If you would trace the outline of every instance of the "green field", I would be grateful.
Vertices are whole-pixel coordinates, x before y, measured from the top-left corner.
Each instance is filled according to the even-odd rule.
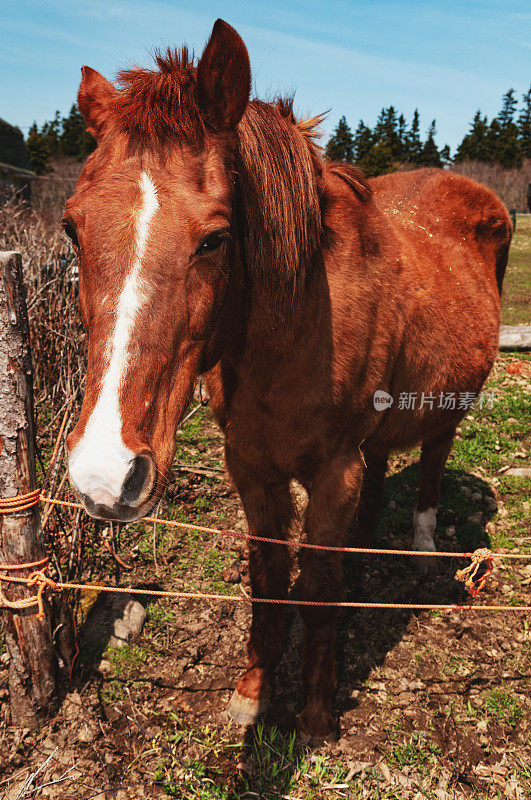
[[[531,319],[530,301],[531,295],[531,215],[517,215],[516,228],[511,246],[508,266],[503,287],[502,312],[502,324],[511,325],[530,323]]]

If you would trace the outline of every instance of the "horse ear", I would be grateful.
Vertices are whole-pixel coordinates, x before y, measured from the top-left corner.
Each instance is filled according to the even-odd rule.
[[[78,106],[85,120],[87,131],[98,140],[102,138],[109,116],[109,110],[110,102],[116,93],[116,90],[110,82],[97,71],[84,65],[81,69],[82,78],[78,93]]]
[[[209,40],[198,65],[197,74],[200,105],[207,119],[215,129],[221,130],[235,127],[242,117],[248,102],[251,88],[251,75],[249,57],[245,44],[237,32],[223,20],[218,19],[215,23]]]

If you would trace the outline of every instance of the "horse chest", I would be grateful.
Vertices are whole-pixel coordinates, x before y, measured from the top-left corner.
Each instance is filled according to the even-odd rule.
[[[278,394],[275,401],[262,397],[239,396],[234,397],[228,414],[225,434],[229,447],[243,460],[261,471],[276,473],[293,476],[300,472],[300,465],[321,460],[327,448],[327,420],[324,411],[310,408],[308,401],[293,395]]]

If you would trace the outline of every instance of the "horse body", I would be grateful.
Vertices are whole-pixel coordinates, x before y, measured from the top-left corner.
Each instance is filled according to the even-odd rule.
[[[353,167],[324,163],[313,142],[313,122],[296,123],[288,103],[248,102],[251,72],[244,44],[233,29],[218,20],[197,69],[184,52],[158,59],[159,71],[132,70],[122,75],[120,92],[94,71],[84,68],[79,105],[99,145],[85,166],[64,222],[80,254],[80,301],[90,340],[87,388],[80,419],[69,439],[71,480],[92,515],[126,521],[144,515],[159,499],[172,466],[175,428],[184,414],[198,373],[206,373],[213,411],[226,436],[226,464],[239,493],[253,537],[286,538],[295,517],[289,482],[296,478],[309,492],[303,532],[309,542],[321,544],[367,543],[376,523],[389,451],[422,443],[420,487],[414,519],[414,547],[432,550],[440,479],[456,427],[467,408],[438,408],[439,393],[479,392],[496,355],[499,320],[499,296],[511,233],[507,211],[491,192],[467,179],[436,170],[396,173],[367,183]],[[334,629],[337,607],[299,606],[305,627],[302,729],[319,738],[334,732]],[[252,723],[269,703],[274,669],[282,648],[283,606],[254,604],[247,665],[229,707],[237,720]],[[341,559],[337,553],[303,550],[294,596],[303,601],[338,601],[341,597]],[[249,541],[250,572],[254,597],[285,598],[289,592],[291,566],[288,548]],[[409,410],[400,407],[399,396],[410,393],[435,399]],[[374,406],[375,392],[387,392],[395,402],[383,410]]]
[[[277,538],[286,534],[292,517],[288,484],[293,477],[304,485],[310,496],[305,528],[309,541],[332,545],[343,544],[357,503],[359,518],[350,533],[353,544],[369,544],[378,514],[388,452],[422,443],[421,482],[415,518],[415,547],[434,551],[433,535],[440,478],[458,422],[468,411],[456,401],[461,393],[478,394],[497,353],[500,302],[496,269],[506,253],[511,230],[506,210],[491,192],[466,179],[432,169],[411,173],[399,173],[372,181],[372,199],[361,201],[341,179],[332,174],[326,176],[327,212],[323,222],[330,244],[297,312],[275,321],[275,336],[270,336],[268,304],[257,302],[250,312],[244,350],[226,354],[208,378],[214,412],[226,434],[228,466],[240,492],[253,533]],[[321,735],[330,731],[333,676],[330,629],[335,613],[304,609],[302,613],[307,623],[306,667],[325,706],[309,696],[302,726]],[[235,718],[249,722],[261,711],[270,693],[265,676],[275,659],[281,613],[270,610],[268,624],[255,623],[250,642],[250,664],[230,705]],[[317,599],[339,599],[341,578],[338,557],[305,556],[296,596]],[[289,566],[284,554],[251,545],[252,590],[263,596],[286,596]],[[373,398],[377,390],[387,391],[395,401],[385,412],[374,409]],[[399,408],[400,393],[415,393],[417,409]],[[455,409],[438,409],[440,393],[456,395]],[[433,567],[433,560],[418,558],[422,569]],[[422,395],[433,400],[418,408]]]
[[[258,300],[250,313],[243,352],[239,341],[234,353],[226,353],[209,378],[214,411],[226,433],[230,447],[258,471],[267,463],[267,472],[306,482],[316,468],[330,459],[339,447],[381,452],[413,446],[440,434],[442,427],[454,428],[464,412],[459,408],[454,415],[436,408],[441,392],[478,394],[497,353],[500,302],[496,272],[496,253],[506,245],[510,229],[506,211],[491,192],[464,178],[433,169],[407,173],[397,173],[372,181],[372,200],[361,202],[343,181],[331,174],[329,192],[337,195],[329,204],[323,224],[335,241],[325,252],[321,269],[307,288],[303,306],[270,323],[270,307]],[[490,202],[493,228],[480,242],[476,238],[477,220]],[[391,408],[383,412],[374,408],[373,395],[383,389],[395,399]],[[416,393],[417,408],[410,410],[397,406],[400,393]],[[441,208],[440,195],[451,190],[455,201]],[[422,394],[436,398],[418,409]],[[466,201],[466,191],[473,193],[473,202]]]

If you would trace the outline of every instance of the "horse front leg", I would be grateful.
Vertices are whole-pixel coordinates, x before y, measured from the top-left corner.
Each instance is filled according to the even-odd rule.
[[[268,708],[272,693],[271,686],[275,667],[282,651],[285,606],[254,603],[252,607],[252,619],[250,635],[247,646],[248,662],[229,703],[228,710],[233,719],[240,724],[253,724]],[[227,463],[240,495],[247,519],[250,536],[267,538],[286,539],[294,514],[289,482],[275,483],[266,483],[249,473],[248,469],[232,456],[227,455]],[[287,546],[264,543],[249,539],[249,567],[253,598],[286,598],[288,592],[291,562]]]
[[[303,671],[303,695],[305,706],[298,719],[299,729],[314,741],[335,738],[338,729],[334,716],[334,704],[336,683],[335,666],[335,623],[339,613],[339,608],[300,605],[299,609],[305,628]],[[321,545],[344,546],[350,523],[358,501],[363,475],[363,466],[358,457],[341,457],[328,464],[314,477],[309,488],[309,499],[306,516],[305,527],[308,542]],[[296,596],[298,600],[339,602],[342,597],[342,559],[339,553],[302,549],[300,557],[301,572],[296,585]]]

